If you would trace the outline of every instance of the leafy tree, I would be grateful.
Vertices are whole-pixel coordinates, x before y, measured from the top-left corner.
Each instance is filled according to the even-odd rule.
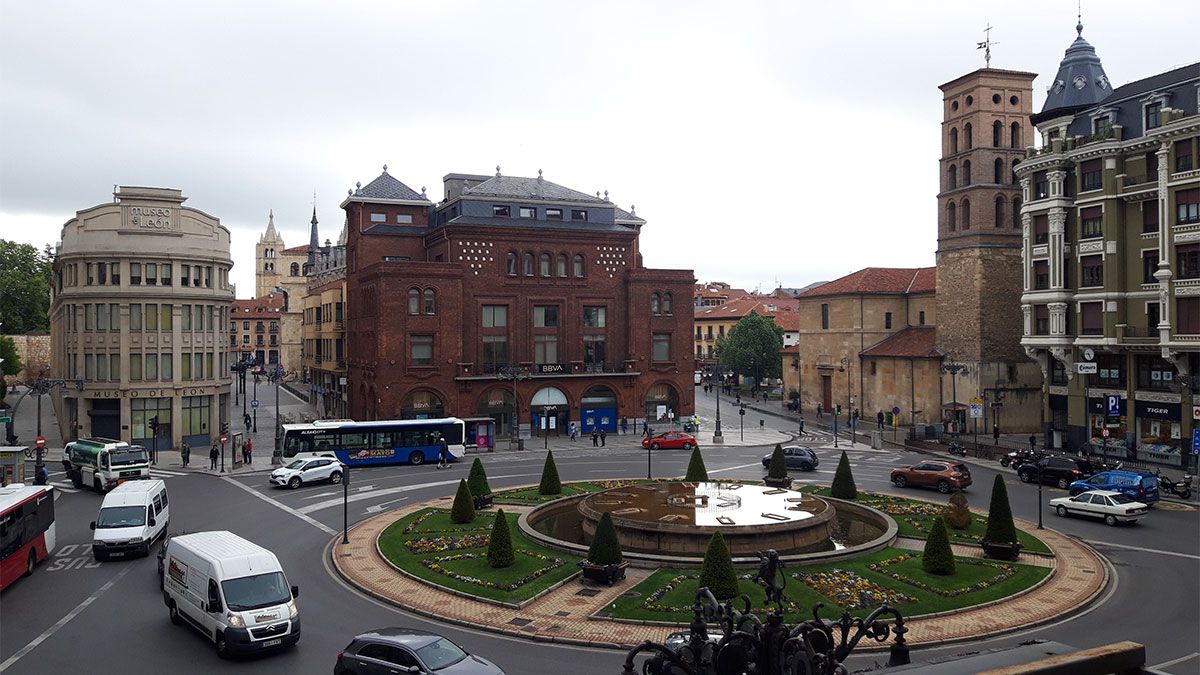
[[[851,500],[856,499],[857,495],[857,490],[848,458],[846,452],[843,451],[840,458],[831,487],[831,496],[835,498]]]
[[[472,495],[481,497],[488,495],[492,492],[488,483],[486,472],[480,459],[477,456],[473,461],[468,478],[468,487]]]
[[[451,519],[453,523],[463,524],[472,522],[476,516],[476,512],[470,491],[465,480],[460,479],[457,491],[454,500],[451,512]]]
[[[724,337],[717,337],[714,353],[720,363],[737,373],[760,378],[779,378],[782,372],[781,352],[783,348],[783,329],[770,318],[753,311],[741,320]]]
[[[540,481],[539,490],[539,495],[556,495],[562,493],[562,487],[558,472],[553,457],[552,451],[548,451]]]
[[[486,557],[490,567],[497,568],[511,567],[515,559],[514,551],[507,521],[503,509],[497,509],[489,540],[489,544]]]
[[[698,583],[698,587],[707,587],[718,600],[727,600],[735,597],[738,592],[738,580],[727,545],[721,533],[718,531],[713,533],[704,556]]]
[[[42,252],[32,245],[0,239],[0,315],[4,324],[2,330],[7,334],[46,333],[49,329],[50,283],[53,255],[48,244]]]
[[[0,359],[4,360],[0,364],[0,402],[7,393],[7,383],[3,376],[14,376],[19,374],[22,369],[22,364],[19,356],[16,350],[15,344],[11,337],[0,335]]]
[[[776,444],[769,463],[768,472],[768,478],[773,479],[783,479],[788,477],[783,449],[781,444]]]
[[[940,517],[936,517],[928,535],[922,557],[922,567],[925,572],[936,575],[951,575],[955,573],[955,561],[949,540],[945,521]]]
[[[685,481],[694,482],[706,482],[709,480],[707,472],[699,447],[694,447],[689,462],[685,477]]]
[[[993,543],[1013,543],[1017,541],[1016,532],[1006,487],[1002,475],[997,473],[993,486],[984,540]]]
[[[961,490],[956,490],[950,498],[948,506],[945,508],[943,516],[949,526],[958,530],[964,530],[969,528],[972,520],[972,516],[968,506],[968,502],[964,492]]]
[[[604,512],[598,524],[589,549],[587,560],[592,563],[598,565],[621,564],[623,556],[620,545],[610,513]]]

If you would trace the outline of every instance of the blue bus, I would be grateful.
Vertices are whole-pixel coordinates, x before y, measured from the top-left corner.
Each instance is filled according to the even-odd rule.
[[[284,424],[282,452],[285,459],[332,456],[349,467],[408,463],[414,465],[437,461],[441,440],[446,439],[453,462],[465,455],[464,439],[465,423],[457,418],[415,420],[394,420],[359,422],[348,420],[321,420],[308,424]]]

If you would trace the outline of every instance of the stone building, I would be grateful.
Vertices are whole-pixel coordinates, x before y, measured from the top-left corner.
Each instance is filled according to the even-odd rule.
[[[229,389],[231,384],[228,329],[233,291],[228,278],[231,265],[229,232],[215,217],[182,204],[186,199],[178,189],[119,187],[112,201],[80,211],[63,226],[53,271],[51,321],[53,378],[82,379],[82,391],[72,387],[54,389],[53,399],[64,440],[87,436],[116,438],[160,449],[177,446],[184,440],[196,447],[207,447],[227,418]],[[157,437],[151,434],[149,422],[156,417],[159,424]]]
[[[1169,70],[1114,89],[1094,48],[1082,36],[1081,24],[1055,75],[1042,111],[1031,117],[1043,141],[1040,148],[1029,147],[1016,170],[1023,193],[1023,347],[1044,371],[1048,384],[1042,401],[1046,433],[1055,447],[1115,452],[1130,459],[1180,465],[1190,447],[1195,419],[1193,393],[1200,363],[1200,168],[1200,63]]]
[[[283,313],[283,296],[279,293],[269,293],[254,299],[235,299],[232,304],[229,346],[234,362],[251,362],[271,365],[280,363],[280,326]]]
[[[348,418],[348,402],[347,387],[348,379],[345,343],[345,299],[346,295],[345,234],[344,228],[337,245],[331,247],[328,241],[312,255],[312,262],[305,267],[307,290],[303,300],[303,380],[307,383],[311,398],[316,403],[319,416],[326,418]],[[312,239],[316,241],[316,226],[314,217]]]
[[[695,279],[691,270],[645,269],[639,249],[639,234],[646,221],[597,194],[593,196],[537,178],[456,174],[444,176],[445,199],[436,205],[386,172],[350,193],[342,204],[347,216],[346,277],[346,337],[351,419],[476,416],[494,419],[499,435],[508,435],[517,423],[522,433],[562,433],[569,421],[614,431],[620,420],[665,420],[694,412],[691,296]],[[509,380],[511,367],[521,374]]]
[[[286,370],[298,370],[301,364],[302,300],[308,289],[303,270],[309,259],[309,250],[317,245],[315,241],[305,245],[287,248],[282,237],[276,229],[271,210],[267,227],[256,245],[255,296],[261,297],[273,292],[282,295],[284,307],[280,324],[280,362]],[[316,217],[314,208],[313,221]]]
[[[795,321],[779,318],[782,314],[794,312],[798,304],[795,299],[754,296],[748,296],[728,300],[716,305],[704,305],[695,309],[693,318],[695,355],[698,369],[718,365],[715,355],[716,340],[722,338],[742,319],[753,313],[771,318],[785,329],[785,345],[793,344],[795,336]],[[792,340],[788,339],[786,333],[788,328],[792,329]]]

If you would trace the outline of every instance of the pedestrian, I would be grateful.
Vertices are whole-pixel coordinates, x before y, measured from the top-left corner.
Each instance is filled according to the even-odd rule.
[[[692,420],[694,429],[698,434],[699,430],[699,421],[698,416],[694,415],[693,416]]]
[[[736,395],[736,404],[740,405],[741,404],[741,400],[740,393]]]
[[[823,404],[818,403],[816,407],[816,414],[818,419],[823,419]]]
[[[442,437],[439,442],[439,462],[437,466],[438,469],[449,468],[451,456],[446,439]]]
[[[769,398],[769,397],[768,393],[764,391],[763,394],[763,401],[764,403],[768,402]]]
[[[181,446],[180,452],[181,456],[182,466],[186,467],[189,465],[190,455],[190,447],[186,441],[184,441]]]
[[[799,428],[800,434],[804,434],[805,428],[805,420],[801,416],[799,423]]]
[[[883,410],[879,410],[876,415],[877,425],[881,431],[884,427],[884,420],[885,418]]]
[[[1029,441],[1031,449],[1031,452],[1036,452],[1036,435],[1032,433],[1029,437]]]
[[[598,447],[599,433],[594,425],[591,432],[591,439],[594,447]]]
[[[994,424],[993,427],[992,433],[994,441],[994,445],[998,445],[998,443],[1000,436],[1000,430],[998,424]]]
[[[569,425],[569,436],[571,441],[574,442],[577,440],[577,426],[575,422],[571,422]]]
[[[251,427],[251,419],[250,414],[246,413],[243,418],[244,424],[248,432]]]
[[[252,439],[248,438],[245,443],[244,450],[244,458],[243,460],[244,464],[249,465],[252,463],[252,452],[253,446]]]
[[[216,443],[213,443],[210,452],[210,470],[216,470],[219,453],[218,447]]]
[[[605,429],[601,429],[599,433],[600,443],[601,447],[604,447],[606,445],[606,441],[607,433]]]
[[[621,434],[628,434],[628,422],[627,418],[623,417],[621,421]]]

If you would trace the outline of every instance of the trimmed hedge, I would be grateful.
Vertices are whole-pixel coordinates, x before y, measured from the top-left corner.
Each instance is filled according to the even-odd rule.
[[[695,447],[692,452],[685,477],[685,481],[692,482],[706,482],[709,480],[707,472],[699,447]]]
[[[552,451],[548,451],[542,473],[538,491],[540,495],[557,495],[562,493],[562,486],[553,456]]]
[[[609,512],[604,512],[599,521],[589,551],[587,559],[590,563],[598,565],[621,564],[623,557],[619,541]]]
[[[476,517],[476,512],[471,494],[468,488],[466,480],[460,479],[451,511],[451,519],[453,523],[460,524],[464,524],[472,522]]]
[[[781,444],[776,444],[773,451],[769,464],[767,477],[771,479],[783,479],[788,477],[784,453]]]
[[[1002,475],[997,473],[993,486],[984,540],[993,543],[1013,543],[1017,541],[1016,530],[1006,487]]]
[[[929,574],[945,576],[955,574],[955,561],[949,540],[948,533],[944,519],[940,517],[934,519],[932,527],[927,538],[922,558],[922,569]]]
[[[831,486],[831,496],[839,499],[854,500],[857,496],[857,488],[852,473],[851,467],[846,452],[843,450]]]
[[[473,461],[469,474],[467,483],[471,494],[478,497],[489,495],[492,491],[488,483],[486,472],[480,459],[477,456]]]
[[[515,558],[514,550],[508,524],[502,509],[498,509],[496,513],[491,531],[489,543],[486,556],[489,566],[493,568],[502,568],[511,566]]]
[[[970,528],[972,520],[972,515],[969,509],[968,502],[965,493],[961,490],[956,490],[950,497],[948,506],[945,509],[943,515],[947,525],[957,530],[965,530]]]
[[[738,581],[730,553],[722,534],[718,531],[713,533],[705,553],[697,587],[707,587],[718,600],[727,600],[735,597],[738,593]]]

